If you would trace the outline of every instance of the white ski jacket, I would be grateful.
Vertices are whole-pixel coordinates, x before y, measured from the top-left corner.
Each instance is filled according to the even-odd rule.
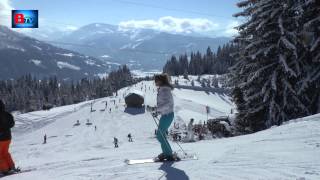
[[[173,112],[174,107],[174,103],[172,93],[171,94],[172,89],[171,88],[166,86],[163,86],[158,88],[157,101],[157,111],[162,115],[166,115]]]

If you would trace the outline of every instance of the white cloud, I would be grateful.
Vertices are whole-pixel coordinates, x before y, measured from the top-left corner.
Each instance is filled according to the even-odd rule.
[[[175,33],[182,33],[201,32],[212,31],[218,28],[219,26],[218,24],[211,21],[207,19],[201,18],[177,18],[169,16],[164,16],[166,17],[162,17],[157,20],[134,20],[124,21],[119,23],[119,27],[122,29],[135,28],[144,28]]]
[[[13,9],[11,5],[10,0],[0,0],[0,25],[10,26],[11,22],[11,10]]]
[[[224,33],[226,36],[234,36],[238,34],[238,30],[234,28],[240,25],[240,22],[238,21],[231,21],[228,25],[227,23],[226,29]]]
[[[65,27],[66,28],[61,30],[70,31],[74,31],[78,29],[78,27],[71,25],[69,25]]]

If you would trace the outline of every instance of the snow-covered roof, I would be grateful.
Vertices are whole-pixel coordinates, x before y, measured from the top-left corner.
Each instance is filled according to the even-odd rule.
[[[145,95],[142,91],[136,90],[131,90],[126,96],[126,97],[132,94],[136,94],[142,97],[146,96]]]
[[[225,121],[220,121],[219,123],[225,126],[225,127],[227,131],[231,131],[231,128],[229,124]]]

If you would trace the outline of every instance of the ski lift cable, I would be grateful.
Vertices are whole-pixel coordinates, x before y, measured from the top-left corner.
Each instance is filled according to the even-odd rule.
[[[217,15],[201,12],[189,10],[173,8],[163,7],[165,6],[160,6],[149,4],[142,3],[140,2],[136,2],[124,0],[111,0],[114,2],[126,4],[130,4],[138,6],[148,7],[153,8],[166,10],[171,11],[180,12],[188,14],[194,14],[206,16],[210,17],[214,17],[228,19],[235,19],[235,18],[231,16],[232,17]]]

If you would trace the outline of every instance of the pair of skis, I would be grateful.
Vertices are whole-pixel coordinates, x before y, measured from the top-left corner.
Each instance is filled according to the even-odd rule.
[[[165,162],[176,162],[183,161],[194,160],[198,160],[198,158],[196,154],[185,154],[183,155],[179,155],[179,160],[171,161],[163,160],[165,161],[160,161],[156,158],[152,158],[136,159],[126,159],[124,162],[129,165],[140,164],[150,163]]]
[[[186,154],[182,155],[179,155],[179,160],[172,161],[168,161],[164,160],[165,161],[160,161],[156,158],[152,158],[138,159],[127,159],[126,158],[125,163],[129,165],[142,164],[150,163],[165,162],[172,162],[185,161],[192,160],[196,160],[199,158],[194,154]],[[16,175],[18,174],[30,172],[36,170],[34,169],[30,169],[20,170],[19,168],[19,171],[13,172],[5,175],[1,174],[0,173],[0,178],[8,176]]]

